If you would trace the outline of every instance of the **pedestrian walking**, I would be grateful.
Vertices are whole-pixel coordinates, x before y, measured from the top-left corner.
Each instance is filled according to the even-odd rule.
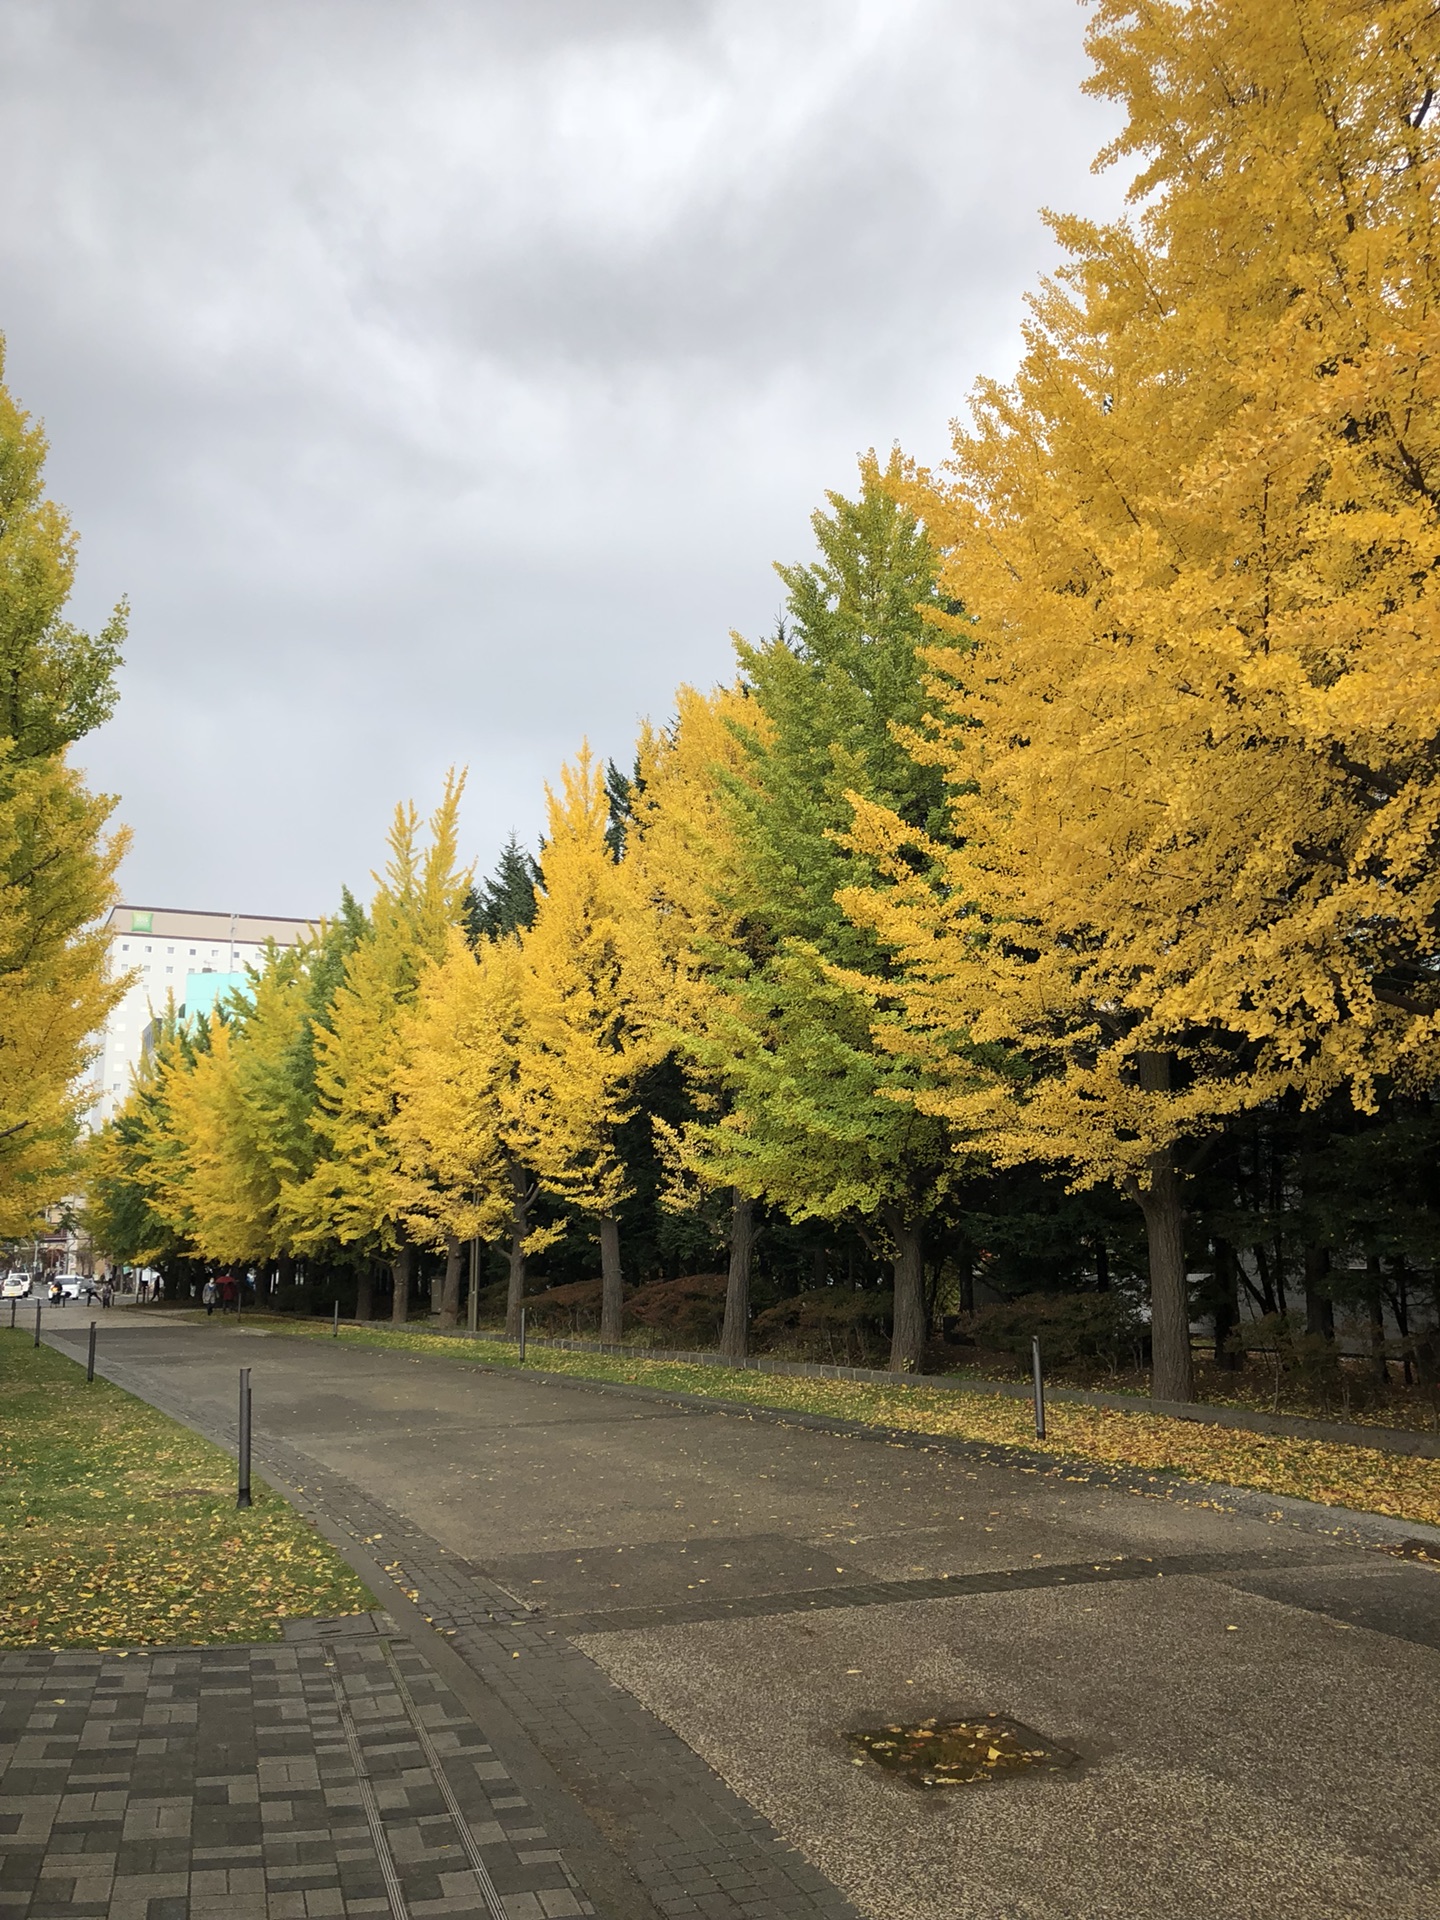
[[[218,1282],[220,1294],[222,1313],[230,1312],[235,1306],[238,1290],[234,1276],[228,1273],[221,1276]]]
[[[202,1301],[206,1309],[207,1317],[212,1317],[219,1295],[215,1280],[207,1278],[202,1291]]]
[[[100,1296],[102,1308],[109,1309],[112,1305],[114,1294],[113,1286],[108,1276],[101,1285]]]

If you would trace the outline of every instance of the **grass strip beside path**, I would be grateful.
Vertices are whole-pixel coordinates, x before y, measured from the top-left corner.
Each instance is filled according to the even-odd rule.
[[[534,1366],[550,1373],[657,1389],[1028,1451],[1056,1458],[1237,1486],[1440,1527],[1440,1460],[1405,1456],[1334,1442],[1256,1433],[1156,1414],[1052,1403],[1047,1408],[1047,1438],[1035,1439],[1030,1402],[1005,1396],[903,1384],[893,1385],[775,1374],[687,1363],[578,1353],[537,1348]],[[424,1332],[340,1323],[341,1343],[483,1361],[488,1366],[518,1366],[515,1345],[491,1339],[475,1342]],[[330,1324],[266,1316],[266,1325],[313,1338],[331,1338]]]
[[[285,1501],[257,1479],[250,1511],[236,1511],[234,1461],[220,1449],[100,1377],[87,1386],[83,1368],[23,1332],[0,1329],[0,1647],[121,1646],[271,1641],[281,1637],[286,1618],[359,1612],[375,1604],[363,1585],[322,1537]]]

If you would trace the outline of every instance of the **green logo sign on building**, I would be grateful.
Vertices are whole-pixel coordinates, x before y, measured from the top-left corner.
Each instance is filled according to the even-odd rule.
[[[153,917],[151,912],[138,912],[132,912],[131,919],[131,931],[137,933],[149,933],[153,931],[152,923]]]

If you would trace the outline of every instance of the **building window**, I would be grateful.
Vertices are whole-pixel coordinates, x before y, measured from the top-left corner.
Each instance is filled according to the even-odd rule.
[[[128,953],[129,949],[129,943],[127,942],[122,944],[121,950]]]
[[[144,949],[145,953],[148,954],[152,952],[152,946],[146,945]]]

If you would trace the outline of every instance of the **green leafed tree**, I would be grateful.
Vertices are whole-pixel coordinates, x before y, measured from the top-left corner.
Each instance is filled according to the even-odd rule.
[[[918,824],[931,823],[942,800],[938,779],[907,753],[902,735],[919,722],[925,701],[918,650],[926,634],[921,608],[937,603],[937,557],[912,514],[893,499],[890,475],[869,458],[857,500],[834,493],[813,520],[821,557],[809,564],[778,569],[787,587],[786,623],[770,642],[736,645],[756,723],[738,722],[750,752],[746,776],[730,783],[740,853],[734,878],[737,936],[724,984],[688,1043],[697,1064],[729,1087],[729,1109],[715,1123],[691,1128],[685,1152],[705,1177],[778,1205],[793,1219],[848,1218],[890,1259],[896,1281],[892,1365],[908,1371],[920,1363],[927,1331],[923,1279],[926,1223],[948,1201],[958,1164],[943,1125],[892,1096],[906,1085],[910,1067],[875,1038],[887,1021],[885,956],[870,933],[847,920],[836,895],[870,876],[870,869],[845,841],[855,792],[877,799]]]

